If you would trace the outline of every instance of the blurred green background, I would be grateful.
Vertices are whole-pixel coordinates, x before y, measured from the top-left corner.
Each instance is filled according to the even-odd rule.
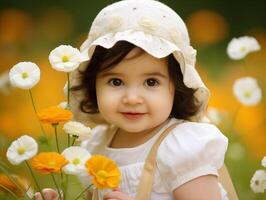
[[[250,188],[250,180],[256,170],[262,168],[260,161],[266,154],[266,125],[265,118],[266,110],[265,93],[266,81],[265,77],[266,73],[266,5],[265,0],[242,1],[238,0],[186,0],[182,1],[172,0],[161,0],[175,10],[186,21],[191,38],[191,43],[198,51],[198,57],[197,66],[204,81],[211,91],[210,107],[218,109],[223,120],[217,125],[230,140],[226,161],[234,183],[241,200],[259,200],[266,199],[266,194],[255,194]],[[89,0],[78,0],[74,1],[64,0],[47,0],[43,1],[25,0],[0,0],[0,109],[0,152],[1,160],[5,161],[5,153],[12,140],[21,135],[26,133],[37,137],[40,133],[39,126],[34,114],[27,91],[12,88],[7,84],[2,84],[6,73],[15,63],[22,61],[33,61],[40,66],[42,74],[40,83],[32,90],[37,103],[37,109],[41,109],[49,106],[56,105],[65,100],[63,89],[66,79],[66,75],[52,70],[48,61],[48,56],[51,50],[61,44],[69,44],[78,48],[86,37],[93,18],[105,6],[116,1],[99,0],[95,1]],[[262,101],[258,105],[251,107],[241,106],[232,93],[232,86],[235,80],[244,76],[251,76],[257,79],[263,93]],[[261,44],[261,51],[250,54],[245,59],[238,61],[231,61],[226,54],[227,43],[234,37],[238,37],[244,35],[254,36]],[[14,172],[25,176],[25,170],[23,166],[10,169]],[[43,186],[50,186],[50,182],[41,176]],[[80,187],[79,183],[74,180],[76,189]],[[47,126],[46,131],[52,133],[52,129]],[[8,199],[2,193],[1,199]]]

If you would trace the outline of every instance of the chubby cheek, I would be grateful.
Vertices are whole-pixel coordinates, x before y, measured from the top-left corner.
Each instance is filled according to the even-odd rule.
[[[173,106],[174,96],[174,91],[169,89],[170,90],[165,90],[155,96],[152,97],[152,99],[149,104],[150,104],[150,110],[155,118],[159,121],[164,120],[168,118],[171,112]]]
[[[97,102],[99,111],[106,121],[110,122],[110,116],[112,116],[116,111],[117,106],[118,102],[118,99],[109,91],[102,87],[103,88],[98,88],[96,87]]]

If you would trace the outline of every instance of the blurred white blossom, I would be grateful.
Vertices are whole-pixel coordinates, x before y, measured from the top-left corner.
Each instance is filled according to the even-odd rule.
[[[87,127],[83,124],[79,122],[74,121],[70,121],[66,123],[65,122],[63,129],[66,133],[72,136],[77,137],[78,140],[81,141],[86,140],[90,138],[91,138],[92,132],[90,127]]]
[[[40,78],[40,70],[38,66],[34,63],[30,62],[19,62],[19,63],[13,66],[9,72],[9,79],[12,86],[23,89],[30,89],[36,85],[39,82]]]
[[[22,162],[30,159],[37,154],[38,149],[38,145],[36,141],[31,137],[27,135],[23,135],[25,136],[22,136],[16,140],[12,142],[8,149],[6,154],[7,158],[11,164],[15,165],[19,165]]]
[[[237,79],[234,83],[233,88],[233,92],[236,98],[244,105],[249,106],[253,106],[257,104],[258,104],[261,99],[262,95],[262,92],[260,88],[257,83],[257,81],[255,78],[249,77],[242,77],[244,78]]]
[[[207,111],[207,116],[211,122],[217,125],[219,125],[220,124],[222,119],[222,115],[220,111],[216,108],[212,107],[209,107]]]
[[[9,79],[9,74],[8,72],[4,72],[0,74],[0,92],[6,95],[8,95],[9,94],[12,87],[11,86]]]
[[[52,68],[53,68],[58,71],[69,72],[74,71],[79,66],[82,61],[82,56],[79,50],[69,45],[60,45],[60,46],[51,51],[51,52],[49,55],[49,60],[51,64]]]
[[[234,38],[229,42],[229,43],[227,47],[227,53],[230,58],[234,60],[239,60],[243,58],[248,54],[252,52],[254,52],[260,50],[260,46],[256,39],[252,37],[248,36],[242,36],[244,37]]]
[[[266,157],[265,155],[261,162],[262,166],[265,167],[266,167]]]
[[[67,174],[78,175],[86,174],[86,169],[85,164],[87,160],[91,157],[90,153],[85,149],[81,147],[77,146],[73,146],[66,149],[62,152],[62,154],[69,162],[68,164],[63,167],[63,171]]]
[[[256,193],[263,193],[266,188],[266,174],[265,170],[257,170],[254,174],[250,182],[250,186],[252,190]]]

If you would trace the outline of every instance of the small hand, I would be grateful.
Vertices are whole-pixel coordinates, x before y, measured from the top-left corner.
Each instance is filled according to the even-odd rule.
[[[119,189],[114,189],[113,191],[109,192],[104,195],[104,200],[135,200],[133,199],[126,194],[124,193]]]
[[[42,190],[42,192],[44,196],[45,200],[57,200],[59,199],[59,195],[58,195],[57,191],[54,190],[50,188],[46,188]],[[42,196],[41,196],[40,192],[36,192],[34,196],[35,196],[35,200],[43,200]]]

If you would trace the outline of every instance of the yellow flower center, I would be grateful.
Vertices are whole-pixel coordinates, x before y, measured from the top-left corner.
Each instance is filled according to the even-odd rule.
[[[17,151],[19,155],[23,155],[25,153],[26,149],[23,147],[21,147],[17,149]]]
[[[69,57],[65,55],[62,57],[62,62],[64,62],[64,63],[69,61]]]
[[[56,165],[57,164],[53,161],[51,161],[47,164],[51,167],[52,167]]]
[[[99,177],[104,179],[107,178],[108,174],[105,170],[101,170],[97,172],[97,176],[99,176]]]
[[[246,51],[246,47],[244,46],[243,45],[240,49],[241,52],[245,52]]]
[[[23,79],[29,78],[27,77],[29,76],[27,72],[23,72],[21,75]]]
[[[80,160],[78,158],[74,158],[76,159],[73,159],[73,164],[76,165],[80,164]]]
[[[246,91],[244,95],[244,96],[248,98],[251,97],[251,92],[250,91]]]

